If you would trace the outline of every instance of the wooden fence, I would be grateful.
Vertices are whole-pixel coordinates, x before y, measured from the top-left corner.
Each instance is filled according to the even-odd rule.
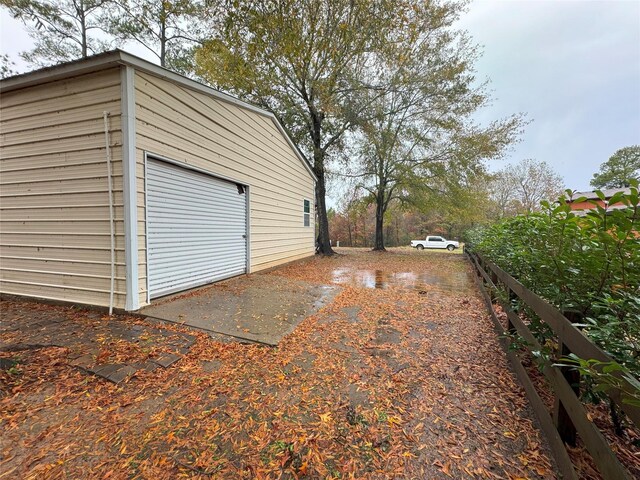
[[[583,359],[594,359],[604,362],[612,362],[611,358],[593,343],[558,310],[528,289],[481,254],[467,251],[468,256],[477,273],[476,279],[484,296],[496,329],[499,334],[511,365],[526,392],[531,405],[545,433],[563,479],[579,479],[564,444],[574,444],[578,435],[591,455],[596,466],[605,480],[616,480],[631,479],[631,475],[620,462],[601,432],[589,418],[584,406],[578,397],[580,376],[576,369],[553,367],[551,361],[542,360],[542,371],[555,397],[553,414],[549,413],[520,359],[518,352],[508,348],[513,336],[518,336],[525,340],[529,353],[542,350],[540,344],[531,331],[512,307],[512,300],[518,298],[530,308],[553,330],[558,340],[558,358],[573,353]],[[610,397],[627,415],[636,426],[640,426],[640,408],[622,402],[622,391],[612,388],[607,392]],[[508,319],[507,332],[511,335],[503,335],[506,329],[500,322],[494,308],[494,301],[499,303]]]

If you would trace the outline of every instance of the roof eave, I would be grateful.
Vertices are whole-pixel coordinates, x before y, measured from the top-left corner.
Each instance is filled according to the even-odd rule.
[[[4,93],[69,77],[106,69],[123,63],[121,50],[114,50],[83,59],[59,65],[55,65],[0,80],[0,90]]]

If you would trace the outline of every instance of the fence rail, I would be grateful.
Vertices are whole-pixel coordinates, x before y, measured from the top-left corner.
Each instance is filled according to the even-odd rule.
[[[584,406],[578,397],[580,376],[576,370],[553,366],[549,361],[541,359],[542,365],[541,370],[553,392],[555,399],[552,417],[537,391],[517,352],[509,349],[510,335],[503,336],[505,328],[500,322],[494,308],[494,302],[498,302],[507,316],[507,333],[518,335],[525,340],[530,355],[534,351],[541,351],[541,346],[535,336],[512,307],[511,299],[518,298],[527,305],[551,328],[558,338],[558,356],[565,356],[572,353],[583,359],[596,359],[603,362],[612,362],[611,358],[583,334],[565,315],[524,286],[492,262],[476,252],[466,251],[468,257],[477,272],[476,278],[489,310],[496,330],[500,335],[511,366],[524,388],[534,411],[547,438],[563,478],[577,480],[578,478],[564,443],[575,444],[576,434],[583,441],[595,464],[605,480],[631,479],[631,475],[620,462],[599,429],[590,421]],[[636,426],[640,426],[640,408],[622,402],[623,391],[611,388],[606,394],[622,409]],[[510,300],[506,301],[497,294],[502,290]]]

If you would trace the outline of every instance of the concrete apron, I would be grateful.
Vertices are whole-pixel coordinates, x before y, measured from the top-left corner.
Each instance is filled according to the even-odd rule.
[[[151,305],[141,309],[140,313],[148,317],[201,329],[212,334],[223,334],[239,340],[254,342],[275,346],[305,318],[313,314],[332,301],[340,288],[332,286],[316,285],[271,274],[251,274],[237,277],[208,286],[156,300]]]

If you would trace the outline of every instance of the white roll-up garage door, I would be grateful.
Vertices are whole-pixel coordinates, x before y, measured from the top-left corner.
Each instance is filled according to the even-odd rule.
[[[149,296],[153,298],[245,273],[247,260],[247,246],[246,195],[243,188],[233,183],[163,161],[148,158],[146,171],[147,249]]]

